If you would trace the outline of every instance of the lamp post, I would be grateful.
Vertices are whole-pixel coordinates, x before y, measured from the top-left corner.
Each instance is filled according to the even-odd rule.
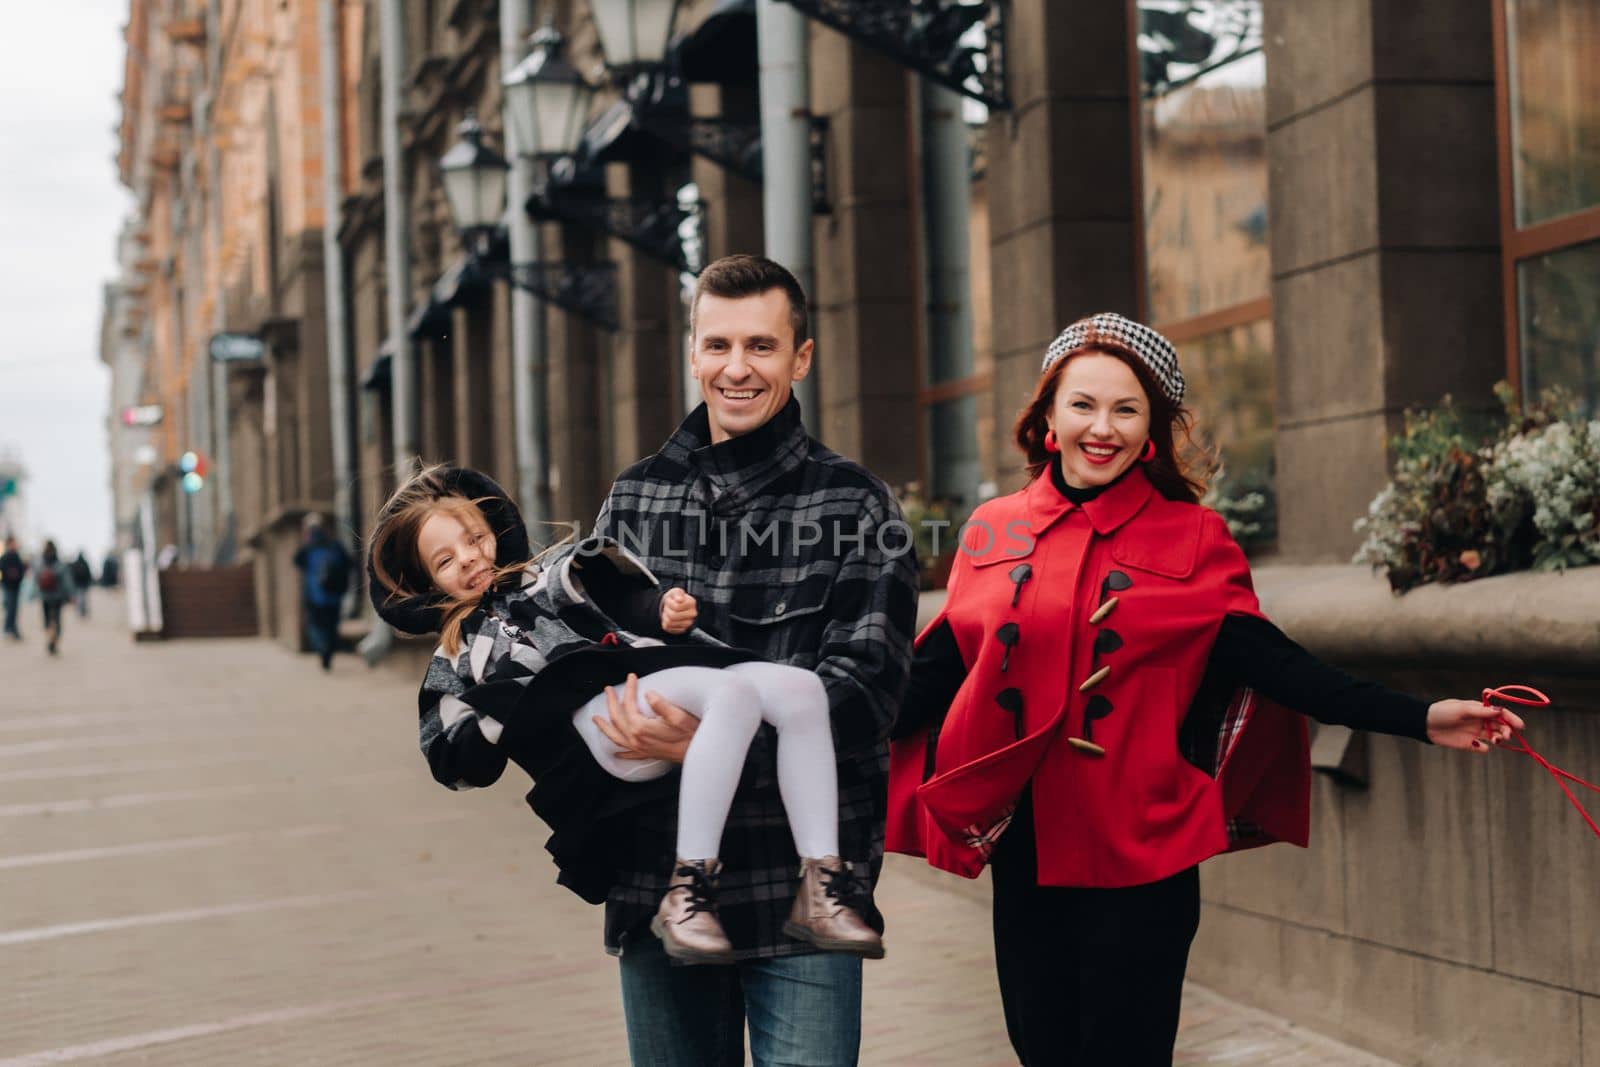
[[[546,161],[575,152],[581,140],[595,90],[567,58],[562,35],[551,24],[546,24],[530,38],[531,49],[526,58],[503,79],[509,121],[513,124],[515,141],[520,154]]]
[[[581,265],[539,261],[510,263],[493,255],[493,238],[505,214],[507,161],[483,142],[483,131],[474,116],[468,114],[458,127],[459,138],[438,161],[451,219],[476,266],[488,277],[499,278],[613,330],[617,328],[611,264]]]
[[[590,6],[608,69],[624,80],[631,74],[659,67],[664,59],[681,0],[590,0]]]
[[[458,127],[458,139],[438,162],[444,191],[454,223],[476,255],[481,255],[504,213],[508,166],[505,159],[484,143],[483,129],[470,111]]]

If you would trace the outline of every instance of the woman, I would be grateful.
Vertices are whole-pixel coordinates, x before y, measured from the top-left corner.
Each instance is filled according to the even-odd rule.
[[[1050,345],[1034,396],[1014,428],[1034,480],[1023,490],[980,506],[967,527],[942,613],[923,631],[892,753],[888,846],[969,878],[993,866],[995,956],[1009,1036],[1022,1064],[1170,1064],[1188,952],[1199,918],[1198,863],[1218,853],[1282,840],[1306,845],[1309,819],[1309,757],[1303,711],[1316,719],[1481,753],[1523,725],[1511,712],[1463,700],[1421,701],[1347,676],[1312,658],[1261,615],[1245,559],[1218,514],[1197,504],[1201,487],[1177,454],[1174,435],[1190,428],[1176,352],[1157,332],[1112,313],[1075,322]]]
[[[43,622],[47,638],[47,650],[50,655],[57,655],[62,633],[62,607],[74,596],[74,584],[69,566],[61,560],[54,540],[45,542],[41,555],[33,568],[34,581],[43,611]]]

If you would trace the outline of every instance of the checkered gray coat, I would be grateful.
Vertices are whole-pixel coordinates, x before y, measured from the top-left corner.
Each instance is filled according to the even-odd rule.
[[[596,529],[642,557],[665,586],[680,586],[698,599],[698,625],[729,644],[771,661],[817,671],[828,692],[839,776],[841,851],[872,887],[882,864],[888,759],[886,738],[907,682],[917,601],[916,562],[897,504],[880,479],[808,437],[794,400],[757,431],[711,446],[705,407],[693,412],[659,451],[619,476],[596,522]],[[753,745],[723,838],[720,916],[739,958],[755,958],[812,951],[782,933],[799,866],[776,783],[775,732],[764,725]],[[664,891],[674,856],[676,799],[627,821],[628,840],[619,842],[617,879],[607,898],[606,946],[621,952],[629,938],[643,935]],[[868,900],[863,912],[881,924]]]
[[[630,671],[641,676],[670,667],[693,665],[719,667],[756,658],[695,629],[682,636],[665,636],[659,627],[660,584],[636,557],[601,537],[564,547],[524,571],[520,582],[491,591],[463,624],[461,647],[453,655],[440,646],[432,656],[419,696],[419,741],[436,779],[453,790],[493,784],[510,758],[536,780],[527,801],[554,833],[547,846],[561,871],[558,881],[593,903],[604,899],[614,877],[604,818],[663,795],[662,787],[619,782],[598,767],[570,724],[573,712],[608,685],[620,685]]]

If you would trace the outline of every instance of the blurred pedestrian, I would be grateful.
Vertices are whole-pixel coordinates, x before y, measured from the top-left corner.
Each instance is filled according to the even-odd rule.
[[[70,566],[60,558],[56,545],[52,540],[46,540],[40,556],[33,567],[35,588],[42,605],[44,625],[47,637],[47,649],[50,655],[57,655],[62,633],[62,607],[73,596],[74,584]]]
[[[14,640],[22,640],[17,625],[17,615],[22,584],[28,570],[28,565],[19,553],[15,538],[8,536],[4,543],[4,552],[0,556],[0,592],[3,596],[4,618],[4,633]]]
[[[1189,949],[1200,919],[1199,863],[1216,854],[1281,841],[1308,843],[1310,768],[1304,713],[1322,722],[1408,737],[1420,742],[1484,755],[1523,724],[1514,713],[1473,700],[1426,701],[1342,674],[1297,645],[1261,614],[1245,558],[1218,513],[1198,505],[1200,487],[1174,443],[1191,426],[1175,349],[1157,332],[1116,315],[1104,313],[1069,326],[1048,349],[1040,382],[1014,430],[1033,480],[1025,489],[977,508],[953,567],[945,608],[918,638],[910,688],[892,734],[888,845],[970,878],[991,867],[996,968],[1008,1034],[1021,1064],[1171,1065]]]
[[[119,562],[114,550],[107,553],[104,560],[99,581],[102,586],[108,588],[116,588],[120,583]]]
[[[87,618],[89,613],[89,590],[93,582],[93,571],[84,551],[80,550],[79,554],[69,565],[73,583],[73,597],[80,618]]]
[[[310,643],[319,656],[323,670],[330,670],[332,658],[337,649],[339,624],[343,599],[349,587],[352,565],[350,554],[338,540],[329,534],[320,515],[311,513],[303,521],[303,543],[294,556],[294,565],[302,571],[302,594],[305,623]]]

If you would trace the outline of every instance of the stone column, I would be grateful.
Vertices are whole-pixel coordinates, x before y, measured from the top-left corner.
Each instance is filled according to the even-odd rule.
[[[510,395],[491,389],[490,366],[493,357],[493,329],[490,317],[494,309],[493,289],[485,289],[464,306],[455,308],[452,313],[453,325],[447,342],[451,348],[454,443],[450,453],[457,463],[490,473],[497,481],[516,467],[511,456],[496,457],[491,449],[495,426],[501,422],[509,422]]]
[[[995,358],[991,396],[994,438],[1002,491],[1019,488],[1026,476],[1009,434],[1017,413],[1030,397],[1047,344],[1072,320],[1104,310],[1137,315],[1137,251],[1143,236],[1136,229],[1136,177],[1132,170],[1133,102],[1130,97],[1128,18],[1124,4],[1062,4],[1039,0],[1017,0],[1007,41],[1013,112],[991,114],[988,129],[988,193]]]
[[[443,335],[432,334],[414,339],[414,350],[417,369],[419,412],[418,434],[420,455],[424,462],[456,461],[455,403],[453,397],[452,341]]]
[[[587,531],[612,480],[598,463],[609,409],[601,390],[600,362],[604,345],[599,327],[553,304],[547,304],[547,335],[552,518],[556,522],[579,521]],[[593,262],[593,233],[575,226],[545,225],[541,247],[547,249],[545,259],[560,259],[573,264]]]
[[[511,293],[509,285],[495,285],[492,290],[486,312],[488,316],[487,329],[488,356],[484,368],[486,375],[483,385],[494,398],[495,411],[486,469],[493,472],[496,480],[504,487],[516,484],[514,393],[516,382],[512,360],[518,357],[513,348],[511,324]],[[532,367],[532,374],[541,375],[545,373],[543,363]]]
[[[1435,404],[1446,391],[1468,406],[1488,406],[1493,383],[1504,374],[1491,13],[1490,5],[1458,5],[1438,0],[1399,5],[1372,0],[1332,5],[1269,0],[1265,8],[1271,256],[1278,391],[1277,481],[1280,551],[1295,561],[1347,560],[1358,542],[1350,527],[1385,483],[1388,439],[1400,429],[1405,407]]]
[[[621,328],[612,336],[608,405],[612,415],[608,469],[600,473],[610,476],[659,447],[675,427],[675,363],[680,346],[675,333],[673,310],[677,269],[615,238],[609,242],[610,253],[618,264],[617,285]],[[675,202],[675,191],[656,166],[644,164],[627,167],[611,166],[610,196],[657,202]]]
[[[759,253],[763,247],[762,186],[701,156],[693,156],[690,170],[704,204],[706,239],[706,262],[737,253]],[[726,117],[758,125],[759,117],[754,91],[749,88],[695,85],[691,89],[691,107],[694,114]]]
[[[829,29],[811,26],[812,111],[828,118],[828,178],[833,214],[815,219],[813,305],[820,412],[805,412],[808,428],[830,447],[862,463],[892,485],[917,477],[916,438],[919,330],[916,224],[910,192],[914,185],[910,136],[909,77],[905,68]]]

